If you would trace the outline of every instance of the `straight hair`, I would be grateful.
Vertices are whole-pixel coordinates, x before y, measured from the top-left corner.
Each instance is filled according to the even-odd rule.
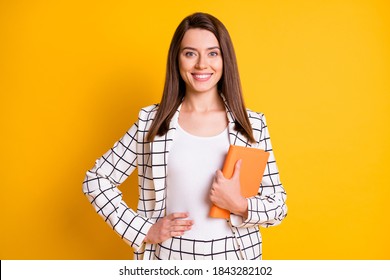
[[[234,50],[232,41],[226,27],[216,18],[210,14],[202,13],[195,13],[184,18],[177,28],[173,36],[168,53],[165,83],[162,98],[159,104],[158,109],[147,136],[147,141],[152,141],[156,135],[162,136],[168,132],[170,122],[177,109],[181,103],[185,94],[186,87],[184,82],[180,75],[178,59],[181,43],[185,33],[190,29],[199,28],[209,31],[215,35],[220,45],[221,52],[223,63],[223,71],[222,76],[217,85],[219,92],[224,95],[227,105],[233,116],[235,124],[235,129],[247,137],[250,142],[255,142],[253,135],[252,128],[245,108],[236,57]]]

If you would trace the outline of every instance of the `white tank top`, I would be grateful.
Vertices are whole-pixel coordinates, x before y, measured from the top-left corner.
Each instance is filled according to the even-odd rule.
[[[191,230],[186,232],[183,237],[200,240],[209,240],[231,236],[232,232],[228,223],[225,219],[210,218],[208,215],[211,204],[209,197],[209,193],[215,173],[218,169],[222,169],[223,163],[230,144],[229,141],[227,128],[221,133],[215,136],[209,137],[201,137],[193,135],[185,131],[178,125],[175,134],[175,139],[169,152],[167,178],[167,214],[175,212],[189,212],[189,219],[195,220]]]

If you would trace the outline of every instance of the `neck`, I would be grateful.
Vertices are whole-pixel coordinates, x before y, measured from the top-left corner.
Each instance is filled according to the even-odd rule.
[[[186,111],[197,112],[206,112],[218,110],[225,110],[224,104],[222,99],[217,91],[213,92],[201,93],[196,93],[192,94],[187,92],[185,96],[182,104],[182,108]]]

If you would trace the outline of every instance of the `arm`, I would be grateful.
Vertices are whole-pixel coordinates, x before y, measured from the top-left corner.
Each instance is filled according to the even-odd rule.
[[[140,248],[144,239],[152,224],[148,219],[136,213],[134,210],[130,209],[122,199],[122,194],[118,187],[133,172],[137,165],[137,137],[138,125],[134,124],[120,140],[107,152],[99,159],[96,162],[95,166],[87,172],[83,185],[83,191],[99,215],[127,242],[136,250]]]
[[[259,194],[253,197],[247,199],[248,210],[246,219],[242,218],[242,216],[231,214],[231,219],[233,226],[240,227],[262,226],[265,227],[274,226],[280,224],[287,214],[287,207],[285,203],[286,199],[286,193],[281,183],[278,170],[273,152],[267,125],[264,115],[256,114],[256,118],[258,118],[259,130],[259,137],[258,148],[262,149],[270,153],[270,154],[259,190]]]

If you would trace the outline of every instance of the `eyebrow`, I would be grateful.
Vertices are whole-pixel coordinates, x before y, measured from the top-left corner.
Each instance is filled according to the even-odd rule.
[[[183,46],[182,51],[187,49],[188,50],[193,50],[197,51],[197,49],[192,47],[184,47]],[[207,50],[217,49],[220,50],[220,47],[216,46],[211,47],[207,48]]]

